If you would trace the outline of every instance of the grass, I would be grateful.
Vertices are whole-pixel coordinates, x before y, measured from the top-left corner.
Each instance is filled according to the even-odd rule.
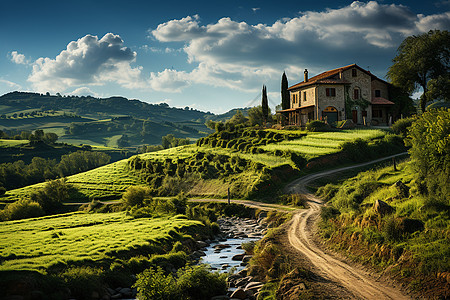
[[[277,150],[286,151],[291,151],[305,155],[309,159],[324,155],[335,153],[340,151],[340,145],[345,142],[354,140],[358,138],[365,139],[373,139],[383,137],[387,132],[377,129],[348,129],[335,132],[311,132],[305,137],[298,139],[287,141],[286,140],[279,143],[271,144],[259,147],[267,151],[273,152]]]
[[[27,140],[16,140],[4,139],[0,139],[0,148],[18,147],[19,146],[24,145],[29,143],[29,141]]]
[[[61,215],[15,221],[3,222],[0,228],[0,270],[35,270],[44,272],[49,268],[58,264],[67,265],[71,263],[108,260],[118,256],[125,251],[137,251],[165,241],[175,240],[177,235],[182,231],[189,228],[200,226],[200,222],[180,217],[141,218],[135,219],[122,212],[103,214],[91,214],[78,212]]]

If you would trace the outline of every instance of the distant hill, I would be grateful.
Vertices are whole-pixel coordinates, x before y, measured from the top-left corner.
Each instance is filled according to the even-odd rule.
[[[98,98],[87,96],[65,96],[23,92],[11,92],[0,97],[0,129],[7,131],[11,134],[38,129],[57,133],[60,138],[59,141],[76,144],[87,144],[99,146],[121,147],[133,147],[144,144],[160,144],[162,135],[172,134],[180,138],[189,138],[195,140],[212,132],[205,125],[206,120],[224,121],[230,118],[239,110],[246,114],[247,109],[234,109],[224,114],[216,115],[209,112],[204,112],[187,107],[183,109],[172,107],[165,103],[157,104],[151,104],[136,100],[132,100],[122,97]]]

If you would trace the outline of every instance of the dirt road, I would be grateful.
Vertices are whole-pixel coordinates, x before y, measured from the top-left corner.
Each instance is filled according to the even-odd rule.
[[[295,214],[290,222],[288,229],[288,238],[290,245],[307,257],[316,268],[320,271],[320,275],[340,283],[358,298],[367,299],[411,299],[399,291],[373,278],[366,272],[356,267],[349,265],[333,256],[326,253],[319,248],[314,242],[313,236],[315,231],[315,225],[320,213],[321,200],[309,192],[306,187],[313,180],[338,172],[344,171],[352,168],[356,168],[393,158],[400,155],[395,155],[375,161],[343,168],[321,172],[303,177],[289,184],[286,188],[287,192],[294,193],[301,193],[307,196],[310,207],[309,209],[300,211]]]

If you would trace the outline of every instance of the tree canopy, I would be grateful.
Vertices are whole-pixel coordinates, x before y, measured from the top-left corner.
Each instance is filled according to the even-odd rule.
[[[289,109],[290,107],[289,95],[288,88],[288,81],[285,72],[283,72],[281,84],[281,96],[282,104],[281,102],[282,110]]]
[[[393,64],[389,69],[387,76],[395,86],[401,87],[410,94],[415,92],[422,88],[424,93],[420,100],[422,112],[424,113],[427,101],[430,101],[427,95],[430,80],[436,80],[441,76],[448,76],[449,71],[450,53],[450,35],[448,31],[432,30],[427,33],[415,36],[410,36],[403,41],[397,50],[397,55],[393,60]]]

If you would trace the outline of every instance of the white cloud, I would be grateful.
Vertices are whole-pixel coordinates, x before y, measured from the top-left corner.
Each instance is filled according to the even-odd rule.
[[[187,17],[162,23],[150,33],[160,42],[185,42],[184,50],[190,63],[196,64],[195,69],[190,73],[171,71],[173,77],[175,73],[182,82],[199,83],[245,90],[258,90],[262,84],[279,79],[283,70],[296,75],[304,68],[308,68],[312,74],[331,68],[353,63],[357,63],[364,67],[372,66],[371,71],[384,71],[390,63],[385,57],[393,57],[396,48],[406,36],[423,32],[433,29],[449,29],[450,13],[426,16],[413,14],[407,6],[380,4],[376,1],[364,2],[356,1],[349,5],[338,9],[329,9],[319,12],[307,11],[292,19],[281,19],[272,24],[263,24],[251,25],[245,22],[237,22],[225,17],[215,23],[201,25],[199,16]],[[153,79],[164,77],[158,73]]]
[[[123,41],[119,35],[108,33],[99,40],[97,36],[87,35],[75,41],[70,42],[65,49],[53,59],[49,58],[39,58],[33,64],[33,70],[28,79],[38,91],[64,92],[67,88],[83,85],[102,85],[108,82],[114,82],[126,88],[134,88],[145,87],[145,83],[141,76],[141,68],[131,66],[136,57],[136,53],[129,48],[125,47]]]
[[[157,91],[172,92],[181,92],[182,88],[187,87],[190,83],[190,77],[188,73],[181,71],[177,71],[169,69],[166,69],[162,72],[157,73],[151,72],[149,81],[151,88]]]
[[[8,80],[0,79],[0,84],[3,85],[7,86],[9,89],[13,89],[20,90],[22,89],[21,85],[20,85]]]
[[[26,55],[21,54],[16,51],[13,51],[10,53],[11,61],[17,64],[27,64],[28,62],[28,61],[25,56]]]
[[[88,87],[80,87],[69,93],[69,95],[86,96],[90,96],[99,97],[100,95],[94,92]]]

